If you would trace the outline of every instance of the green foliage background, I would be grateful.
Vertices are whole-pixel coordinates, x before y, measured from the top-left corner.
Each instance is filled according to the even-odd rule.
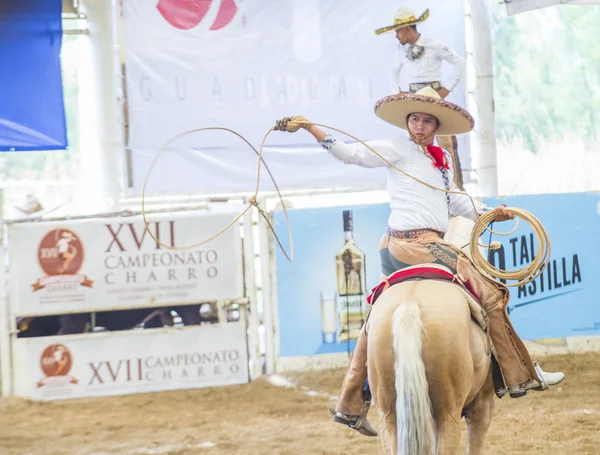
[[[527,149],[537,153],[541,141],[560,142],[566,138],[575,136],[591,141],[597,138],[598,132],[597,122],[600,97],[600,6],[559,5],[508,17],[504,6],[499,5],[493,9],[492,18],[494,55],[496,127],[497,140],[508,141],[518,138],[522,140]]]

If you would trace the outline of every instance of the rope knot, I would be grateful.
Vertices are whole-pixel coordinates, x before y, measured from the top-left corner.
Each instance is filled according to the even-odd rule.
[[[257,202],[256,196],[252,196],[248,201],[248,202],[251,206],[255,206],[260,215],[266,218],[266,215],[262,208],[258,205],[258,200]]]

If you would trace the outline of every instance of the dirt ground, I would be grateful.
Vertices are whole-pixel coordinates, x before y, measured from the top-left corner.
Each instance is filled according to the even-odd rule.
[[[378,439],[356,435],[354,431],[332,422],[328,412],[341,381],[343,370],[327,370],[286,375],[296,387],[275,386],[265,378],[242,386],[42,403],[12,398],[0,400],[0,455],[59,455],[102,455],[277,454],[380,454]],[[497,400],[494,420],[488,437],[487,454],[524,454],[533,455],[566,454],[600,454],[600,354],[543,358],[542,364],[547,370],[561,369],[568,375],[561,386],[546,392],[532,392],[525,398]],[[372,421],[376,421],[376,410],[371,409]]]

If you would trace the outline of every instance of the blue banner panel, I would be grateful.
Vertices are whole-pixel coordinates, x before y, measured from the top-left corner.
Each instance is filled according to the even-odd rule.
[[[354,243],[364,254],[366,295],[363,296],[363,306],[366,311],[366,297],[379,281],[380,269],[378,247],[380,238],[384,234],[390,209],[386,203],[372,206],[345,207],[293,210],[288,212],[292,226],[295,251],[294,261],[289,263],[278,248],[276,258],[279,314],[280,356],[299,356],[352,351],[356,341],[355,333],[346,338],[342,332],[347,314],[346,299],[339,291],[337,257],[345,248],[344,211],[350,210],[352,214]],[[286,224],[283,212],[275,212],[274,220],[276,232],[288,250]]]
[[[510,197],[500,200],[486,200],[486,204],[494,206],[504,202],[509,207],[517,207],[529,211],[539,219],[548,233],[551,244],[551,262],[542,275],[529,284],[516,288],[511,288],[510,313],[516,329],[523,339],[558,338],[585,335],[600,335],[600,281],[594,277],[600,270],[600,239],[597,234],[600,227],[600,195],[581,193],[520,196]],[[537,252],[537,242],[530,227],[525,222],[521,222],[516,232],[508,236],[494,236],[493,239],[502,242],[503,247],[492,255],[491,261],[501,268],[509,270],[520,268],[531,261]],[[493,230],[507,233],[515,225],[509,222],[495,224]],[[483,243],[487,243],[490,235],[483,235]]]
[[[378,245],[386,227],[389,209],[386,203],[381,205],[292,210],[288,212],[292,225],[296,259],[289,263],[278,248],[276,254],[281,356],[300,356],[351,351],[355,342],[354,333],[344,333],[343,326],[349,321],[353,324],[352,313],[357,307],[339,292],[343,287],[343,255],[348,237],[363,255],[366,294],[380,281]],[[600,238],[597,234],[600,228],[600,194],[564,194],[525,196],[485,200],[488,205],[495,206],[502,202],[511,207],[523,208],[538,217],[548,232],[552,247],[551,263],[547,270],[533,282],[521,287],[511,287],[509,307],[515,328],[523,339],[557,338],[585,335],[600,335],[600,281],[593,278],[600,269]],[[495,251],[492,259],[497,266],[509,270],[522,267],[534,258],[537,246],[531,230],[525,222],[521,222],[517,230],[508,236],[493,236],[492,240],[500,241],[503,248]],[[274,212],[275,230],[282,241],[288,237],[283,212]],[[344,232],[343,211],[352,211],[352,233],[348,235]],[[508,222],[495,224],[493,229],[499,232],[509,232],[515,224]],[[486,234],[481,239],[486,244],[490,237]]]
[[[62,0],[0,0],[0,151],[62,150],[67,147],[66,127],[62,85],[60,55],[62,40]]]

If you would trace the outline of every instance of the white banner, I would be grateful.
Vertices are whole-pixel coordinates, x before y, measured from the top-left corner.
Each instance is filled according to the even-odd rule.
[[[314,121],[343,129],[364,140],[378,139],[403,132],[380,120],[373,113],[374,102],[391,93],[389,73],[398,56],[398,43],[393,33],[376,37],[373,30],[392,24],[396,5],[386,0],[359,1],[317,0],[219,0],[200,2],[177,0],[127,0],[124,5],[127,86],[134,183],[138,195],[150,163],[160,148],[174,136],[191,129],[214,126],[233,128],[257,146],[276,120],[286,116],[303,115]],[[174,142],[152,178],[148,189],[152,193],[177,192],[226,192],[255,190],[256,156],[240,139],[222,131],[193,133]],[[384,188],[385,176],[381,169],[363,169],[342,164],[326,154],[305,130],[294,134],[276,132],[269,139],[264,156],[282,189],[301,189],[342,187],[355,189]],[[462,0],[430,0],[425,7],[419,0],[405,0],[401,5],[411,7],[419,16],[427,6],[431,11],[430,19],[418,26],[421,33],[441,40],[465,57],[464,9]],[[448,100],[466,106],[464,80],[449,96]],[[468,169],[469,161],[466,137],[460,138],[462,163]],[[263,172],[263,189],[273,189]],[[451,66],[444,64],[444,76],[451,74]],[[353,140],[335,133],[341,140]],[[402,86],[407,87],[408,81],[404,76]]]
[[[243,298],[243,273],[240,232],[238,226],[234,226],[212,241],[192,249],[175,250],[162,246],[152,239],[145,227],[141,216],[117,218],[102,218],[72,221],[9,224],[10,296],[14,316],[55,314],[192,303],[221,299]],[[147,215],[148,225],[154,236],[165,246],[185,247],[205,240],[233,221],[237,214],[227,213],[186,212],[166,215]]]
[[[45,338],[17,339],[14,344],[14,358],[19,359],[14,366],[15,395],[36,400],[48,400],[128,394],[146,392],[220,386],[247,383],[249,379],[245,322],[178,329],[162,329],[118,332]]]

